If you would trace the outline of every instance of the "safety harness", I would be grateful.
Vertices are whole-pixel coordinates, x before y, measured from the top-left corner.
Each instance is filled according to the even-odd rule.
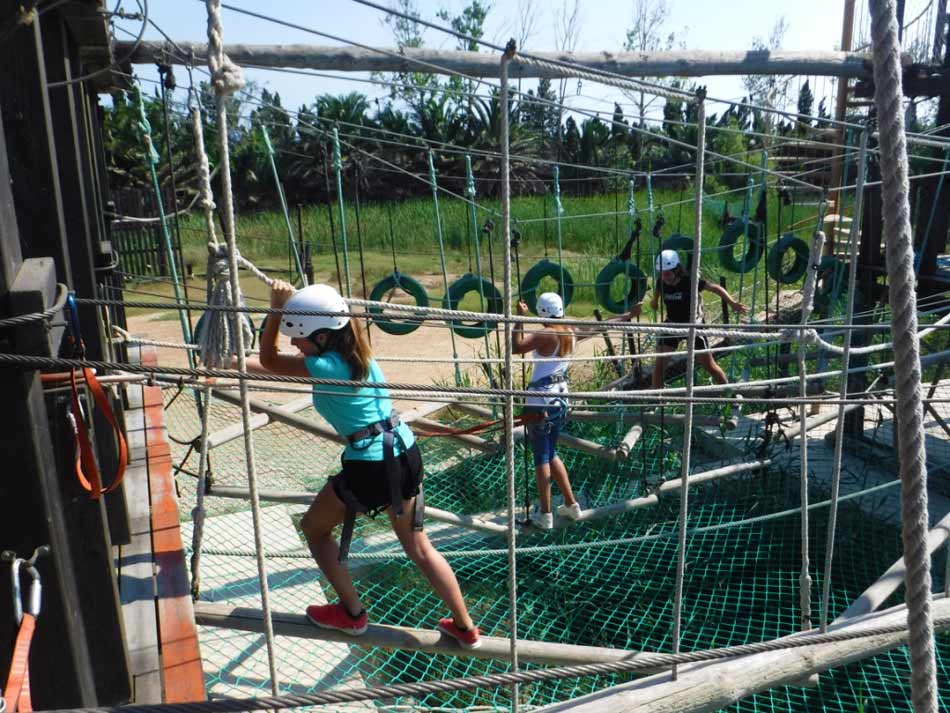
[[[396,460],[394,444],[397,437],[405,454],[407,447],[397,428],[400,423],[398,413],[393,411],[389,417],[371,424],[347,436],[348,443],[356,450],[366,450],[370,443],[358,448],[357,443],[383,436],[383,454],[390,505],[397,519],[404,514],[403,507],[401,473]],[[342,472],[335,476],[335,488],[342,498],[346,507],[346,511],[340,540],[338,561],[342,564],[347,561],[357,513],[368,513],[371,509],[361,503],[347,486]],[[419,492],[415,499],[412,518],[413,530],[423,531],[424,513],[424,495],[420,484]]]
[[[527,389],[542,389],[555,384],[566,383],[568,378],[562,373],[554,373],[533,381],[529,382]]]

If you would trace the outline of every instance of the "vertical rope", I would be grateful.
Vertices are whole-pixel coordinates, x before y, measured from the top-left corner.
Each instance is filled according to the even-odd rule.
[[[699,294],[699,270],[701,255],[705,138],[706,128],[705,89],[697,91],[697,137],[695,183],[695,238],[693,256],[690,273],[690,325],[687,338],[686,393],[687,400],[685,414],[681,471],[681,495],[673,622],[672,645],[674,654],[680,651],[682,601],[685,572],[686,536],[688,511],[688,491],[693,419],[693,405],[692,400],[695,377],[695,344]],[[675,665],[672,672],[673,679],[677,679],[678,671]]]
[[[343,198],[342,177],[342,162],[338,129],[334,126],[333,131],[333,158],[332,158],[336,181],[336,186],[339,209],[340,230],[342,243],[345,290],[346,297],[351,297],[351,287],[345,213],[345,206]]]
[[[836,423],[831,492],[825,557],[822,586],[822,596],[820,614],[820,628],[823,634],[827,630],[832,564],[843,451],[845,406],[843,402],[847,397],[848,377],[852,336],[852,330],[845,328],[839,392],[842,401],[839,405]],[[860,138],[859,159],[856,182],[856,192],[849,237],[850,244],[849,285],[845,322],[848,326],[853,323],[856,288],[857,263],[860,226],[863,206],[864,185],[866,173],[867,149],[867,131],[863,131]]]
[[[434,165],[433,153],[428,151],[428,162],[429,176],[433,199],[434,213],[442,274],[445,293],[448,294],[448,288],[447,269],[445,255],[443,229],[439,205],[437,183],[437,177]],[[457,387],[461,385],[461,375],[459,367],[457,350],[454,330],[449,329],[453,359],[455,381]]]
[[[266,126],[261,125],[261,129],[266,148],[280,203],[287,230],[290,248],[290,253],[293,258],[296,269],[303,285],[306,286],[308,283],[297,247],[287,204],[275,159],[275,153]]]
[[[811,585],[809,549],[809,518],[807,416],[808,409],[805,399],[807,395],[806,352],[806,340],[798,339],[798,358],[799,388],[801,400],[799,407],[800,494],[801,508],[801,570],[799,579],[800,593],[801,625],[803,631],[811,629]],[[813,298],[825,236],[821,229],[823,221],[824,205],[819,207],[819,216],[809,255],[809,266],[802,289],[803,300],[802,305],[801,326],[806,327],[813,310]]]
[[[232,300],[234,305],[240,305],[239,274],[229,156],[227,102],[228,96],[242,86],[241,70],[228,59],[223,50],[223,31],[220,18],[220,0],[206,0],[208,16],[208,62],[216,97],[217,126],[219,135],[223,209],[223,224],[230,262]],[[275,696],[279,694],[274,645],[274,635],[270,607],[265,554],[260,521],[260,501],[256,482],[255,461],[247,381],[242,379],[240,383],[241,408],[245,450],[259,580],[272,692]],[[232,312],[233,329],[236,333],[238,366],[240,371],[247,372],[243,332],[240,324],[241,314]]]
[[[473,233],[473,247],[476,272],[479,278],[483,278],[480,247],[480,232],[477,221],[475,201],[476,195],[476,190],[470,155],[465,154],[466,180],[465,194],[469,204],[471,221]],[[478,288],[480,311],[486,311],[486,306],[484,286],[480,279]],[[483,333],[486,358],[491,356],[490,341],[487,328]]]
[[[554,200],[557,231],[557,247],[560,276],[558,291],[563,301],[564,297],[564,273],[563,250],[562,227],[562,219],[564,212],[563,204],[561,200],[559,180],[559,167],[555,165],[553,174],[554,188]]]
[[[906,587],[910,644],[912,701],[916,713],[937,712],[937,689],[931,599],[930,559],[927,548],[928,514],[927,480],[921,392],[921,371],[917,330],[916,297],[908,197],[908,169],[901,102],[902,98],[900,50],[898,40],[894,0],[869,0],[872,22],[873,75],[876,88],[875,101],[879,116],[883,210],[889,292],[894,349],[901,485],[903,553],[907,564]]]
[[[210,244],[214,247],[218,247],[214,217],[215,204],[210,184],[210,171],[208,157],[205,148],[203,133],[202,118],[198,105],[192,105],[191,111],[193,138],[198,158],[198,173],[200,197],[197,204],[201,207]]]
[[[138,129],[141,135],[145,148],[145,158],[149,168],[163,235],[163,246],[171,276],[176,304],[184,306],[184,302],[170,233],[164,208],[163,199],[157,174],[156,167],[160,159],[158,154],[154,147],[151,136],[151,127],[146,115],[144,103],[138,85],[134,89],[138,105],[139,113]],[[183,338],[186,343],[192,343],[192,337],[186,316],[185,311],[179,309],[179,317]],[[194,364],[193,355],[189,350],[189,363],[193,368]]]
[[[515,53],[515,41],[510,40],[501,59],[500,74],[500,88],[501,124],[500,128],[501,160],[501,217],[505,245],[504,274],[504,360],[505,364],[504,387],[509,390],[513,389],[512,342],[512,273],[510,169],[509,162],[509,110],[508,65]],[[514,460],[514,417],[513,398],[509,393],[504,400],[504,420],[506,428],[506,465],[508,500],[508,544],[511,670],[517,671],[519,667],[517,644],[517,598],[515,513],[516,504]],[[515,713],[518,709],[518,685],[513,685],[512,690],[511,711]]]

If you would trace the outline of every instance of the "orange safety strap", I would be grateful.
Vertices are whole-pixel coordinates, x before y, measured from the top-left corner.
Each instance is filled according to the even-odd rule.
[[[33,710],[30,692],[29,675],[29,653],[36,622],[35,615],[28,613],[24,613],[17,636],[10,669],[4,690],[5,697],[8,707],[7,713],[15,713],[20,712],[27,713]]]
[[[71,373],[72,399],[72,407],[76,428],[75,438],[77,446],[75,465],[76,474],[81,486],[89,493],[92,499],[97,499],[102,495],[113,491],[122,483],[128,457],[128,450],[124,436],[114,416],[107,396],[98,381],[92,369],[83,368],[83,376],[96,404],[114,431],[118,442],[119,450],[116,474],[111,484],[104,489],[81,409],[75,368]]]

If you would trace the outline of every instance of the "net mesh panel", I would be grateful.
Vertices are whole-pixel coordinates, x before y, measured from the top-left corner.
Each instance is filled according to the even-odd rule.
[[[670,652],[679,499],[672,495],[654,507],[547,533],[528,530],[519,540],[520,545],[576,544],[577,548],[517,556],[519,637],[526,639],[646,651]],[[688,542],[681,649],[686,651],[766,640],[793,633],[799,628],[800,519],[799,514],[690,535]],[[278,666],[283,692],[313,692],[333,688],[466,676],[507,670],[507,663],[277,637]],[[779,687],[748,698],[728,708],[735,711],[910,710],[908,654],[902,648],[822,675],[818,688]],[[679,477],[682,427],[649,423],[629,459],[612,463],[567,448],[559,449],[575,488],[591,507],[642,496],[659,480]],[[872,494],[840,506],[832,584],[831,617],[842,611],[901,554],[900,536],[885,499]],[[506,511],[504,457],[463,450],[450,438],[419,439],[427,469],[426,494],[431,506],[464,514]],[[507,562],[503,554],[453,558],[451,552],[505,548],[505,538],[430,524],[426,525],[440,550],[447,550],[473,616],[486,635],[508,635]],[[431,629],[445,609],[413,564],[402,556],[381,560],[350,560],[355,583],[375,623]],[[793,450],[787,466],[691,489],[689,528],[719,525],[798,506],[798,472]],[[340,447],[276,422],[255,431],[256,466],[261,489],[317,491],[338,468]],[[209,697],[266,694],[269,686],[263,636],[202,626],[201,639]],[[255,560],[237,554],[248,550],[246,533],[237,551],[202,556],[202,599],[260,607]],[[276,554],[268,559],[273,610],[297,612],[330,589],[309,558]],[[521,686],[522,703],[533,707],[564,700],[632,679],[615,674]],[[482,689],[398,700],[395,704],[421,709],[505,708],[510,691]],[[198,411],[192,393],[168,388],[166,418],[170,436],[185,442],[198,436]],[[237,438],[211,452],[214,484],[246,486],[243,438]],[[209,497],[204,549],[210,552],[235,550],[233,528],[215,529],[216,516],[248,510],[246,501]],[[811,513],[812,617],[818,619],[828,508]],[[304,546],[298,528],[303,506],[264,507],[265,532],[293,528],[292,546],[273,542],[267,549],[278,554]],[[359,518],[352,552],[399,550],[384,517],[375,520]],[[570,422],[567,432],[600,443],[615,444],[630,425]],[[531,463],[516,449],[516,487],[521,519],[526,489],[530,499],[536,491]],[[211,431],[240,421],[239,407],[213,401]],[[937,636],[942,703],[948,704],[947,636]],[[868,485],[863,469],[845,463],[842,493],[852,492]],[[176,458],[186,470],[197,471],[197,455],[185,445],[173,444]],[[194,497],[194,477],[178,475],[183,513]],[[694,447],[694,468],[705,469],[721,464]],[[632,543],[589,548],[583,545],[609,539],[645,537]],[[809,494],[813,502],[828,498],[828,487],[813,480]],[[829,466],[820,452],[809,450],[813,472]],[[742,441],[750,452],[761,445],[763,428]],[[340,710],[373,710],[374,704],[349,704]],[[713,413],[717,407],[697,406],[697,412]],[[940,559],[933,569],[938,579],[944,568]],[[318,419],[311,408],[299,414]]]

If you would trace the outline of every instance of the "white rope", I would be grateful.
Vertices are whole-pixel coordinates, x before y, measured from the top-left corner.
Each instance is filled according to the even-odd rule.
[[[679,653],[680,645],[683,589],[686,559],[689,481],[693,420],[693,395],[696,360],[695,350],[696,328],[691,326],[687,335],[686,396],[688,400],[686,405],[681,466],[681,488],[675,589],[673,611],[672,645],[674,654]],[[697,142],[696,147],[694,252],[691,265],[690,286],[690,322],[696,322],[699,309],[699,269],[702,251],[702,200],[704,177],[706,109],[704,93],[701,89],[696,98],[697,114]],[[671,676],[675,681],[678,676],[678,669],[674,665]]]
[[[911,669],[911,694],[915,713],[937,713],[937,689],[931,597],[930,559],[927,548],[928,504],[921,385],[921,371],[917,330],[916,297],[910,217],[908,171],[902,109],[901,67],[895,4],[892,0],[870,0],[875,99],[879,120],[885,249],[894,342],[898,428],[901,484],[903,553],[907,568],[906,580]]]
[[[239,263],[235,231],[234,211],[229,158],[227,96],[243,84],[239,71],[226,57],[223,50],[223,33],[220,17],[220,0],[206,0],[208,16],[208,64],[212,73],[216,96],[216,106],[221,169],[224,232],[227,243],[230,271],[231,303],[237,305],[241,303],[239,280]],[[248,471],[248,481],[251,498],[253,527],[260,589],[272,693],[279,694],[275,653],[273,625],[270,609],[266,559],[261,526],[260,504],[255,471],[255,461],[248,390],[246,381],[242,379],[240,392],[246,463]],[[246,359],[241,314],[233,313],[236,351],[239,371],[246,372]]]
[[[823,633],[828,629],[828,609],[830,598],[832,565],[843,452],[845,406],[839,404],[835,434],[834,453],[832,467],[831,499],[833,504],[830,510],[827,528],[825,557],[822,581],[822,595],[820,613],[820,628]],[[850,244],[849,287],[846,312],[846,321],[853,321],[854,307],[857,289],[856,280],[859,237],[864,195],[863,186],[867,165],[867,131],[862,131],[860,142],[857,182],[860,187],[856,196],[849,238]],[[847,374],[850,364],[852,333],[849,329],[844,336],[844,342],[842,362],[842,374],[839,385],[839,393],[842,398],[847,397],[848,379]]]
[[[208,460],[209,416],[213,390],[210,385],[205,388],[201,412],[201,434],[198,448],[199,460],[198,482],[196,493],[196,504],[191,514],[193,521],[191,571],[191,591],[193,599],[198,600],[201,585],[200,570],[204,526],[206,511],[203,504],[207,485]]]
[[[196,105],[191,107],[191,112],[193,132],[193,138],[198,159],[199,187],[199,204],[202,210],[210,243],[215,246],[218,244],[214,220],[214,211],[216,206],[213,200],[213,195],[210,183],[210,167],[204,143],[202,119],[199,107]]]
[[[501,109],[500,141],[502,154],[501,165],[501,218],[504,240],[504,317],[511,318],[513,310],[511,220],[510,166],[509,149],[509,106],[508,65],[514,56],[516,47],[512,39],[501,57],[499,98]],[[516,500],[514,458],[514,398],[510,394],[504,398],[505,452],[508,508],[507,517],[507,539],[508,551],[511,671],[517,671],[519,667],[517,641],[516,513]],[[513,323],[509,320],[504,323],[504,385],[507,390],[514,389],[512,357]],[[511,712],[517,713],[519,701],[519,688],[515,683],[512,687]]]
[[[812,580],[810,575],[809,544],[808,450],[807,425],[807,388],[805,346],[804,341],[799,341],[798,348],[799,392],[802,402],[799,406],[800,489],[801,511],[801,555],[802,563],[799,581],[802,630],[806,631],[811,628],[811,590]],[[804,297],[802,307],[801,324],[806,325],[813,309],[813,297],[818,275],[818,269],[825,237],[821,230],[816,230],[813,235],[808,267],[803,288]]]

